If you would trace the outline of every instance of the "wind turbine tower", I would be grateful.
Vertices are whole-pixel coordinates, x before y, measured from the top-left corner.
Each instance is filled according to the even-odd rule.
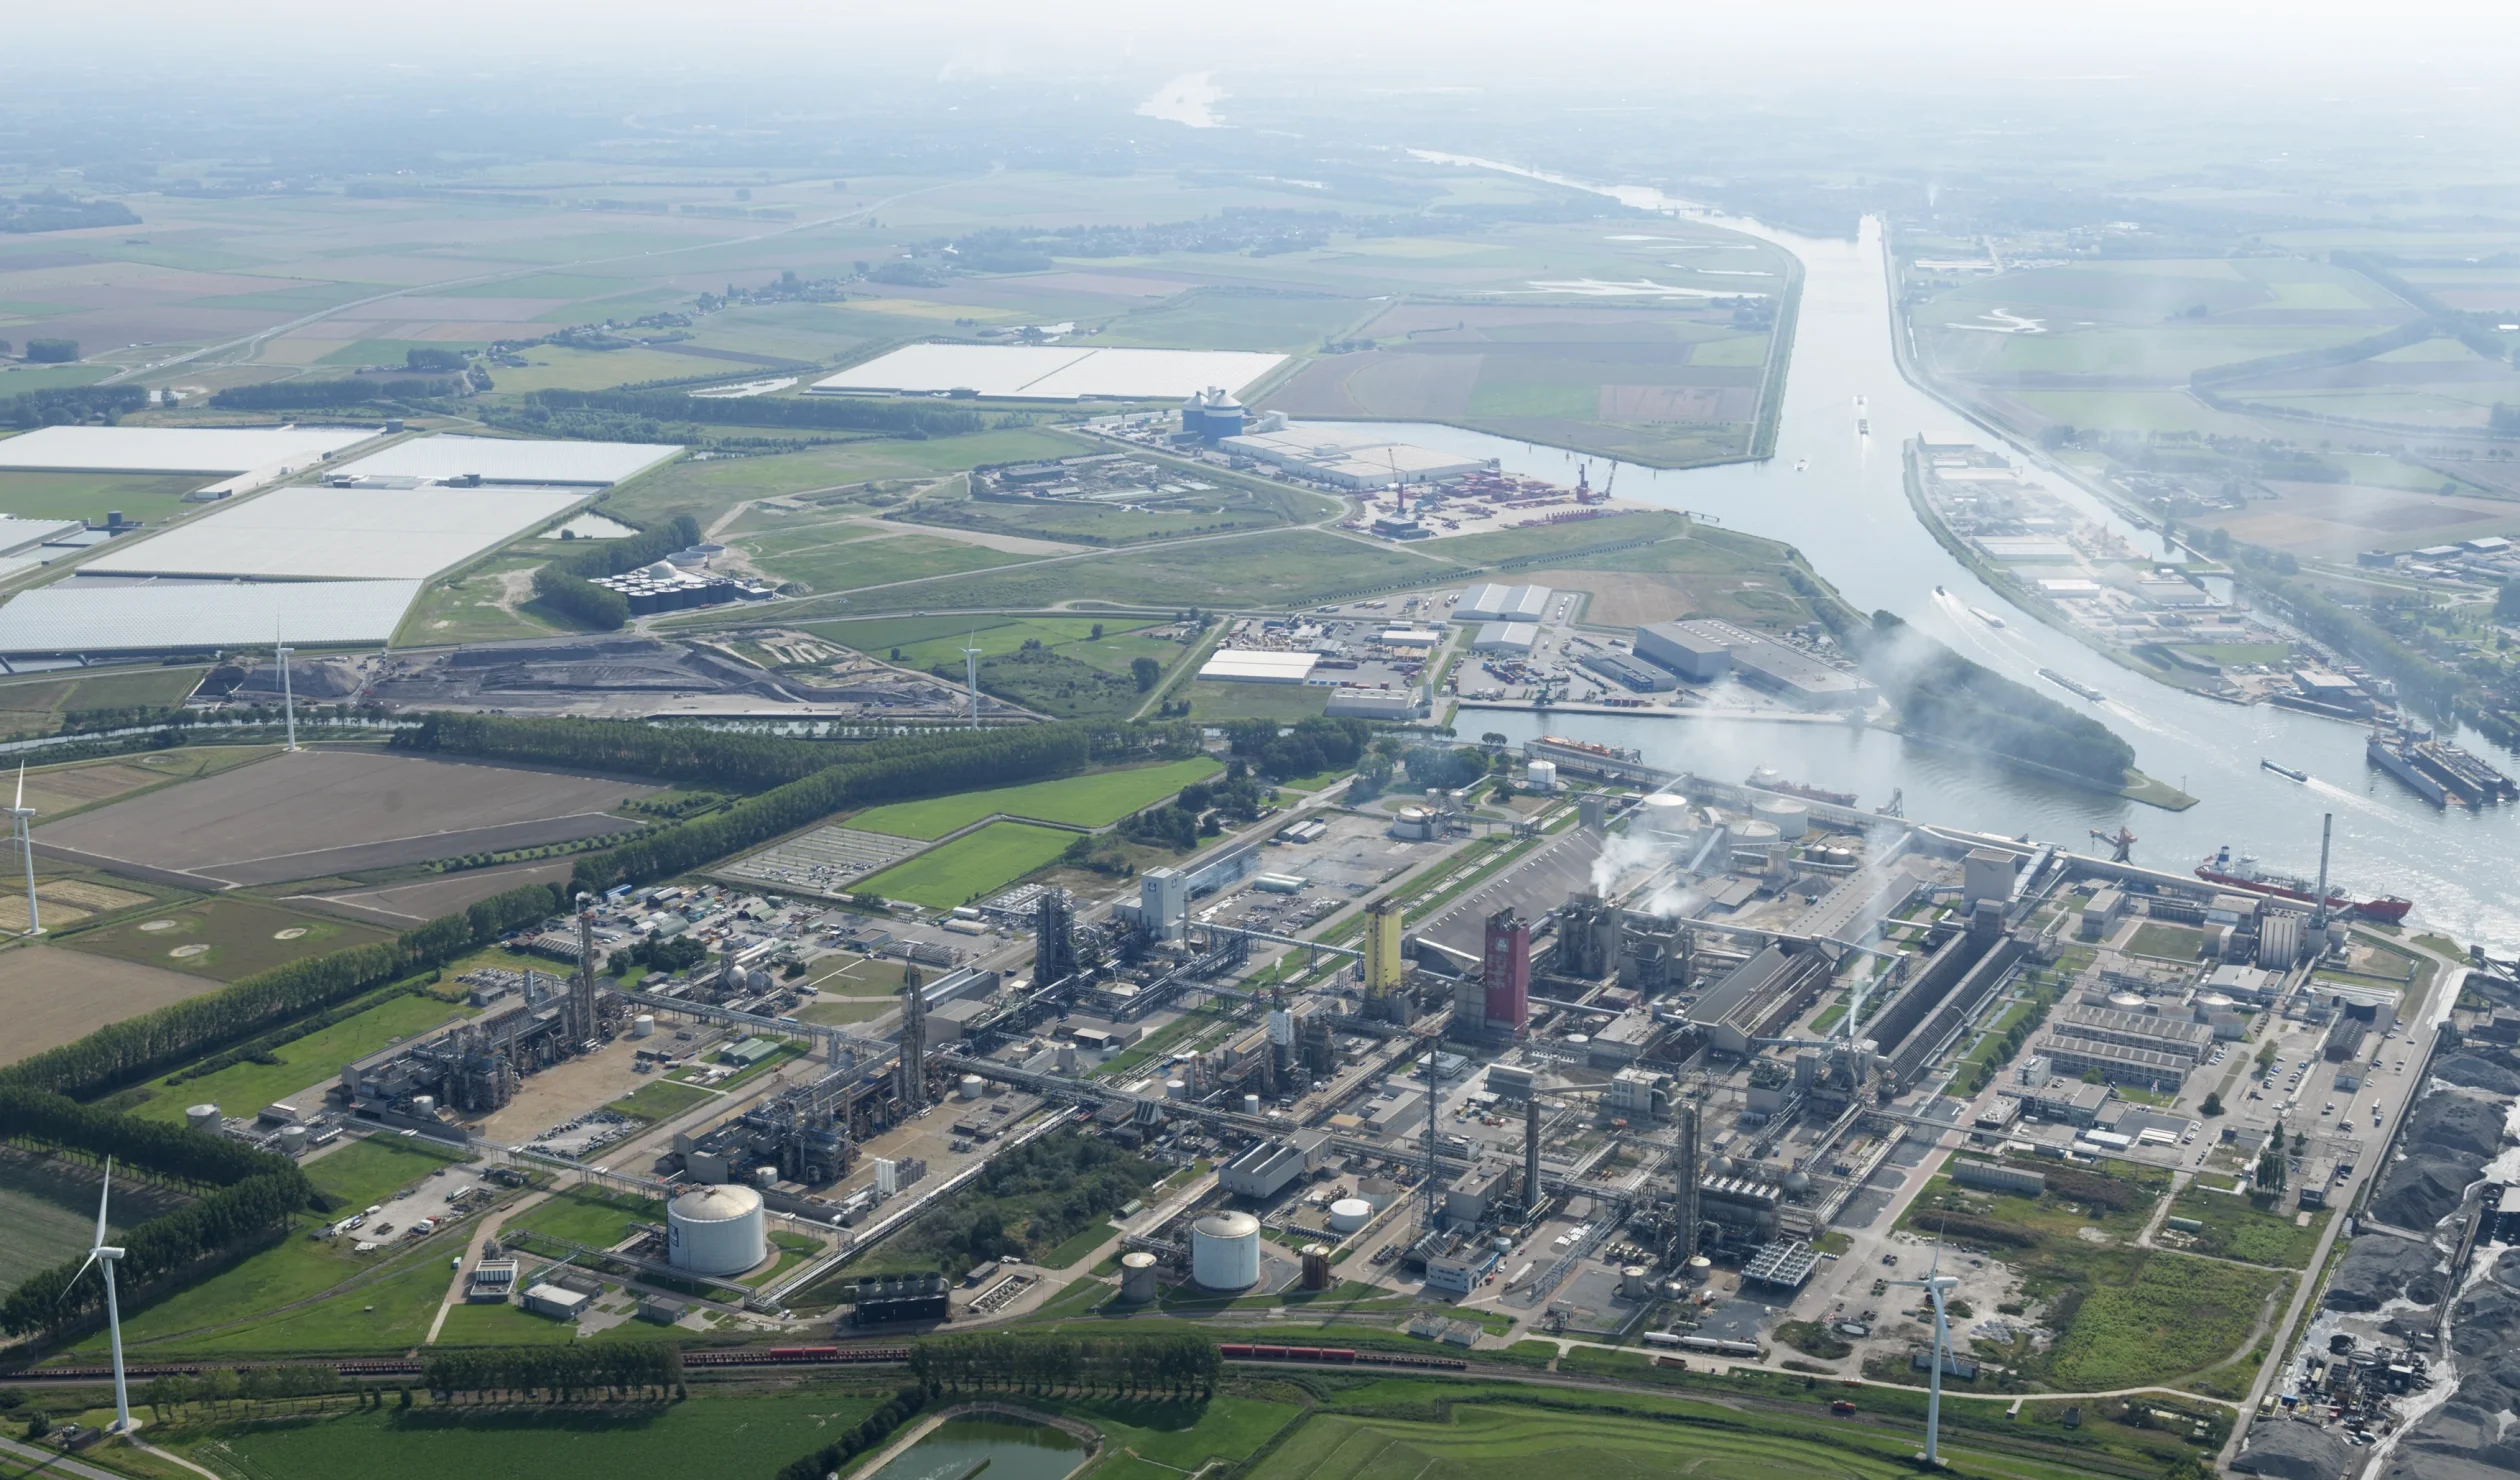
[[[1939,1466],[1938,1440],[1939,1408],[1945,1365],[1950,1361],[1950,1334],[1945,1303],[1946,1294],[1960,1283],[1957,1277],[1938,1275],[1940,1247],[1937,1243],[1933,1263],[1926,1278],[1891,1281],[1892,1285],[1923,1289],[1928,1296],[1934,1317],[1934,1340],[1929,1385],[1929,1400],[1924,1459],[1929,1466]]]
[[[976,679],[976,660],[982,650],[971,644],[974,639],[967,637],[965,647],[961,650],[966,658],[967,689],[970,709],[970,728],[979,728],[979,698]]]
[[[283,686],[287,737],[286,750],[295,753],[299,748],[296,738],[294,719],[293,690],[288,659],[294,650],[280,640],[276,631],[275,636],[275,658],[278,665]]]
[[[18,776],[15,800],[11,809],[13,838],[22,853],[28,918],[25,936],[30,938],[44,934],[37,911],[37,899],[32,857],[31,825],[36,812],[24,803],[24,764],[22,760]]]
[[[112,1432],[129,1433],[133,1427],[130,1413],[114,1271],[125,1250],[107,1244],[107,1211],[112,1161],[109,1156],[105,1170],[105,1181],[100,1190],[100,1203],[95,1238],[87,1260],[73,1277],[72,1284],[84,1275],[89,1266],[101,1264],[106,1299],[114,1380],[116,1415]]]

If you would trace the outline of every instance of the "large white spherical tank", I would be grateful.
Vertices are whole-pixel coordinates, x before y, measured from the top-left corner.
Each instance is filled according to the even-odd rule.
[[[1752,803],[1753,819],[1774,825],[1780,837],[1789,840],[1798,839],[1804,836],[1808,828],[1809,807],[1801,801],[1783,798],[1759,798]]]
[[[1644,797],[1638,815],[1638,826],[1643,830],[1667,836],[1678,836],[1694,830],[1688,802],[1682,797],[1664,792]]]
[[[674,1267],[706,1275],[722,1276],[740,1273],[760,1263],[767,1253],[764,1204],[757,1190],[734,1184],[690,1191],[668,1204],[668,1257]]]
[[[1333,1201],[1329,1210],[1329,1224],[1334,1232],[1351,1233],[1363,1227],[1372,1217],[1372,1205],[1363,1198],[1346,1198]]]
[[[1131,1303],[1144,1303],[1154,1300],[1158,1293],[1156,1257],[1150,1253],[1136,1251],[1123,1255],[1121,1263],[1121,1299]]]
[[[1222,1291],[1244,1290],[1258,1282],[1260,1271],[1260,1225],[1249,1213],[1221,1212],[1198,1219],[1191,1227],[1192,1279],[1201,1288]]]
[[[637,1014],[632,1019],[630,1036],[635,1039],[642,1039],[652,1036],[655,1030],[655,1019],[653,1014]]]
[[[186,1120],[189,1127],[195,1130],[216,1133],[222,1128],[223,1120],[219,1107],[212,1103],[200,1103],[187,1108]]]

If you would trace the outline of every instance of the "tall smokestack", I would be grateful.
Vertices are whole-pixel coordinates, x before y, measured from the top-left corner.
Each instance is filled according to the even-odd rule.
[[[2315,905],[2312,914],[2312,928],[2314,932],[2323,931],[2327,922],[2329,895],[2329,867],[2333,820],[2333,812],[2323,814],[2322,846]]]
[[[1524,1162],[1524,1202],[1527,1216],[1538,1209],[1542,1201],[1540,1154],[1540,1113],[1536,1089],[1526,1096]]]
[[[1677,1131],[1680,1188],[1677,1201],[1682,1227],[1679,1242],[1678,1263],[1684,1267],[1698,1253],[1700,1184],[1701,1178],[1698,1139],[1698,1111],[1696,1105],[1684,1103],[1679,1107]]]

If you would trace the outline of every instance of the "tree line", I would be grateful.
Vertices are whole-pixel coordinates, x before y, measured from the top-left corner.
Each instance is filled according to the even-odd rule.
[[[596,411],[674,422],[813,430],[856,430],[922,437],[963,436],[983,430],[984,420],[977,412],[928,404],[853,397],[788,397],[696,398],[679,391],[545,389],[529,394],[526,405],[549,412]]]
[[[435,1350],[422,1362],[422,1384],[432,1391],[451,1395],[544,1397],[555,1404],[603,1396],[665,1397],[683,1378],[680,1347],[668,1340],[605,1340],[565,1346]]]
[[[413,971],[429,968],[557,911],[564,895],[553,886],[536,884],[505,891],[459,915],[437,918],[391,941],[346,948],[288,963],[241,979],[220,990],[103,1026],[78,1041],[32,1056],[0,1072],[0,1082],[76,1096],[93,1096],[176,1066],[214,1048],[298,1017]]]
[[[663,827],[617,847],[580,856],[573,868],[571,888],[598,893],[618,885],[666,877],[748,848],[842,810],[881,802],[1027,781],[1081,769],[1091,758],[1090,736],[1082,725],[1058,724],[1013,729],[933,732],[921,738],[917,753],[849,757],[816,773],[737,802],[724,810]],[[899,742],[877,742],[888,749]]]
[[[626,625],[631,614],[626,596],[593,583],[596,579],[617,575],[654,562],[699,542],[701,532],[694,518],[680,514],[660,527],[626,538],[592,542],[597,547],[589,553],[547,563],[534,573],[534,588],[537,599],[577,621],[604,630],[616,630]]]
[[[0,399],[0,422],[22,428],[61,424],[74,424],[99,419],[110,423],[122,415],[140,411],[149,404],[146,388],[135,385],[60,387],[35,390]]]
[[[906,1386],[841,1438],[782,1467],[776,1480],[822,1480],[826,1476],[838,1473],[860,1455],[880,1447],[900,1425],[921,1412],[929,1403],[929,1393],[923,1386]]]
[[[100,1161],[108,1156],[149,1172],[152,1176],[198,1189],[228,1184],[290,1167],[293,1163],[227,1138],[200,1135],[181,1125],[157,1122],[82,1104],[61,1095],[17,1084],[0,1083],[0,1141],[77,1152]]]
[[[373,380],[343,378],[327,380],[291,380],[227,388],[212,394],[210,405],[225,410],[334,409],[374,403],[405,403],[457,394],[466,384],[457,378]]]
[[[2132,747],[2102,724],[1975,663],[1911,629],[1893,613],[1879,611],[1861,648],[1867,670],[1899,712],[1903,730],[1922,738],[2059,771],[2113,791],[2123,786],[2135,759]]]
[[[909,750],[923,743],[925,737],[870,742],[857,746],[674,726],[658,726],[631,720],[525,719],[490,715],[430,712],[416,728],[397,732],[388,743],[394,748],[537,763],[753,793],[808,776],[850,755]]]
[[[931,1392],[1003,1390],[1042,1394],[1109,1392],[1117,1396],[1211,1397],[1223,1363],[1216,1342],[1192,1331],[1077,1336],[980,1333],[923,1339],[912,1346],[910,1370]]]
[[[310,1186],[296,1166],[285,1163],[215,1191],[199,1202],[143,1223],[120,1236],[124,1253],[116,1276],[125,1293],[205,1260],[285,1230],[291,1217],[308,1203]],[[29,1277],[0,1301],[0,1330],[15,1335],[64,1326],[104,1303],[101,1279],[78,1277],[86,1252]]]

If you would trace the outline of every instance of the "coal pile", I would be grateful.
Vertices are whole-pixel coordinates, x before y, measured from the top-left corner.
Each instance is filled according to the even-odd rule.
[[[2328,1309],[2362,1313],[2377,1311],[2385,1302],[2401,1298],[2429,1305],[2442,1299],[2444,1279],[2438,1268],[2442,1257],[2428,1245],[2383,1234],[2368,1234],[2355,1238],[2321,1300]]]
[[[2427,1231],[2459,1207],[2466,1188],[2478,1179],[2483,1166],[2500,1148],[2503,1113],[2497,1105],[2460,1093],[2438,1092],[2426,1095],[2410,1116],[2404,1142],[2406,1154],[2387,1169],[2369,1209],[2381,1222],[2412,1231]]]
[[[2520,1073],[2509,1067],[2507,1054],[2497,1054],[2491,1059],[2472,1052],[2461,1052],[2443,1056],[2434,1066],[2433,1077],[2446,1083],[2498,1095],[2508,1096],[2520,1094]]]
[[[2235,1472],[2268,1477],[2272,1480],[2339,1480],[2352,1468],[2359,1468],[2364,1452],[2337,1434],[2283,1417],[2261,1419],[2250,1428],[2245,1451],[2229,1466]]]

